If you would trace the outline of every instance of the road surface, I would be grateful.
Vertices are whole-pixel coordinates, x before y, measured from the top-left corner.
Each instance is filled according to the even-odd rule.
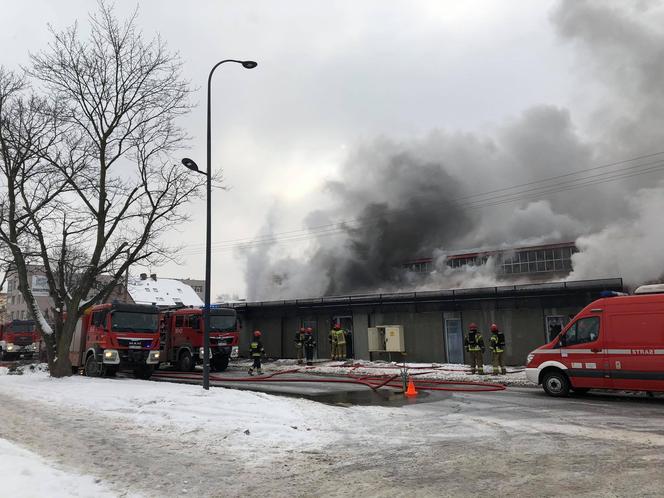
[[[185,434],[171,434],[156,427],[148,431],[124,419],[83,410],[67,411],[54,404],[3,396],[0,406],[0,435],[66,467],[98,477],[121,493],[136,492],[148,496],[286,496],[599,496],[661,496],[664,485],[664,399],[596,394],[555,400],[532,388],[511,388],[503,392],[448,395],[426,403],[396,407],[332,408],[328,430],[339,433],[336,442],[318,449],[303,447],[271,460],[269,449],[247,439],[253,459],[227,452],[221,439],[202,446]]]

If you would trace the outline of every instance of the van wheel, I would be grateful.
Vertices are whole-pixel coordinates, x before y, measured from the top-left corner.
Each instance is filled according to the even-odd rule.
[[[102,371],[103,365],[99,363],[96,359],[96,354],[90,354],[86,359],[84,369],[85,376],[90,377],[102,377]]]
[[[193,371],[195,366],[191,354],[188,350],[183,350],[179,357],[177,366],[179,371],[188,372]]]
[[[564,397],[569,395],[570,385],[568,378],[563,372],[556,370],[552,370],[544,375],[542,382],[543,390],[549,395],[555,397]]]

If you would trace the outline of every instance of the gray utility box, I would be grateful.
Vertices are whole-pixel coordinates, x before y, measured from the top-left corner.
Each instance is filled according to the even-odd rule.
[[[370,327],[368,330],[368,347],[370,352],[405,352],[404,331],[403,326],[399,325],[380,325],[382,326]]]

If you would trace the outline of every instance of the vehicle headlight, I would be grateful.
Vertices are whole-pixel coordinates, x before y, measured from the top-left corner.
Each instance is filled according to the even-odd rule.
[[[159,362],[160,356],[160,351],[156,350],[152,350],[154,351],[150,351],[146,362],[149,364],[154,364]]]
[[[530,364],[534,358],[535,354],[535,352],[533,351],[527,355],[527,360],[526,365]]]
[[[9,343],[8,345],[7,343],[7,351],[10,352],[15,350],[15,345],[13,343]]]
[[[109,349],[104,351],[103,358],[103,363],[107,363],[114,364],[119,363],[119,354],[117,350],[111,349]]]

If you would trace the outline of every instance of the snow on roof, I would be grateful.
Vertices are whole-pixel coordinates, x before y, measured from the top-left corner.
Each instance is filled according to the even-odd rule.
[[[173,306],[177,305],[194,306],[203,306],[204,304],[192,287],[178,280],[159,278],[154,279],[150,277],[146,279],[129,279],[128,292],[135,303],[140,304],[150,304],[154,303],[158,306]]]

